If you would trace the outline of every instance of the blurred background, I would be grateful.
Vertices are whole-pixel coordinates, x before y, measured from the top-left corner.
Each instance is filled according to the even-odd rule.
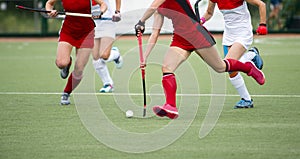
[[[4,37],[15,36],[57,36],[63,19],[51,19],[45,18],[40,14],[16,9],[14,5],[21,5],[34,8],[44,8],[46,0],[0,0],[0,36]],[[278,19],[270,19],[268,23],[268,28],[270,33],[300,33],[300,0],[282,0],[282,4],[278,15]],[[145,8],[149,6],[152,0],[122,0],[122,21],[119,23],[118,34],[132,34],[134,33],[132,29],[135,23],[145,10]],[[222,17],[218,10],[213,20],[206,24],[208,29],[212,32],[222,32],[223,26]],[[257,7],[248,4],[248,7],[252,15],[252,21],[253,29],[257,28],[259,21],[259,16]],[[263,0],[267,5],[267,14],[269,15],[274,7],[271,4],[271,0]],[[203,13],[206,8],[208,0],[202,0],[200,4],[200,13]],[[55,7],[58,10],[62,11],[63,9],[59,0]],[[172,29],[166,29],[164,33],[171,33]],[[193,5],[196,0],[190,0]],[[110,0],[113,6],[114,4],[114,0]],[[145,26],[152,26],[150,24]],[[149,28],[148,32],[152,30]]]

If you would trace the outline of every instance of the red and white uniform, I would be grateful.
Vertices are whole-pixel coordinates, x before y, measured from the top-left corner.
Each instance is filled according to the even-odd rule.
[[[95,25],[92,19],[83,17],[66,16],[66,17],[63,23],[60,33],[59,41],[64,41],[69,43],[77,48],[93,48],[94,42],[94,29]],[[91,14],[91,5],[89,0],[81,0],[77,1],[71,0],[62,0],[62,4],[66,12],[74,12],[87,14]]]
[[[174,30],[173,33],[173,37],[172,41],[171,46],[176,46],[181,48],[185,50],[192,51],[196,49],[204,48],[206,47],[210,47],[215,44],[215,42],[213,38],[209,32],[198,22],[191,6],[188,0],[166,0],[158,9],[158,13],[172,20]]]
[[[94,19],[95,25],[96,23],[95,32],[95,38],[110,37],[114,39],[115,39],[116,31],[116,24],[112,20],[108,20]],[[114,11],[111,6],[109,0],[103,0],[106,4],[107,5],[107,9],[106,11],[101,17],[106,19],[110,18],[114,15]],[[100,10],[100,6],[93,0],[92,1],[92,10]]]
[[[222,44],[226,46],[231,46],[233,43],[238,42],[242,44],[246,49],[252,44],[253,38],[251,19],[250,13],[247,7],[247,4],[245,0],[211,0],[212,2],[217,3],[219,9],[223,15],[225,23],[225,27],[224,31]]]

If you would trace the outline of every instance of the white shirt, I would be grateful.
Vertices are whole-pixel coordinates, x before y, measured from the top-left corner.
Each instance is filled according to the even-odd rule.
[[[251,22],[251,18],[249,10],[248,10],[246,1],[244,1],[243,5],[240,6],[236,8],[228,10],[220,10],[223,15],[225,24],[225,27],[223,36],[223,40],[222,44],[227,46],[231,46],[234,42],[238,42],[242,44],[246,49],[252,44],[253,38],[252,26]]]

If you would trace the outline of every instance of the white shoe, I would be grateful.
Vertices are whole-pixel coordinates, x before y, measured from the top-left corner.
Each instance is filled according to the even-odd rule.
[[[119,55],[119,57],[115,59],[114,60],[115,64],[117,69],[121,69],[123,65],[123,59],[121,55]],[[112,50],[116,50],[115,51],[119,52],[119,49],[116,47],[112,47]]]
[[[110,84],[106,84],[98,91],[101,93],[109,93],[113,92],[113,86]]]
[[[69,105],[70,104],[70,100],[69,97],[70,99],[70,94],[66,93],[63,93],[61,96],[61,103],[59,104],[64,105]]]

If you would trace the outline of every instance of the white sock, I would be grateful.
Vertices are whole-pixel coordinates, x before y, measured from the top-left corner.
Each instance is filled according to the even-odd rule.
[[[243,54],[243,55],[239,60],[239,61],[244,63],[252,60],[256,55],[257,54],[252,51],[249,51]]]
[[[244,98],[246,100],[251,100],[251,97],[247,89],[243,78],[241,74],[239,72],[235,77],[231,78],[229,78],[232,84],[236,89],[238,92],[241,98]]]
[[[111,77],[106,64],[103,60],[99,59],[97,60],[93,60],[93,65],[97,73],[101,79],[103,83],[103,85],[109,84],[113,85],[113,81]]]
[[[110,62],[118,58],[120,55],[119,51],[115,49],[111,49],[110,55],[108,59],[106,60],[102,60],[105,61],[106,63],[109,62]]]

